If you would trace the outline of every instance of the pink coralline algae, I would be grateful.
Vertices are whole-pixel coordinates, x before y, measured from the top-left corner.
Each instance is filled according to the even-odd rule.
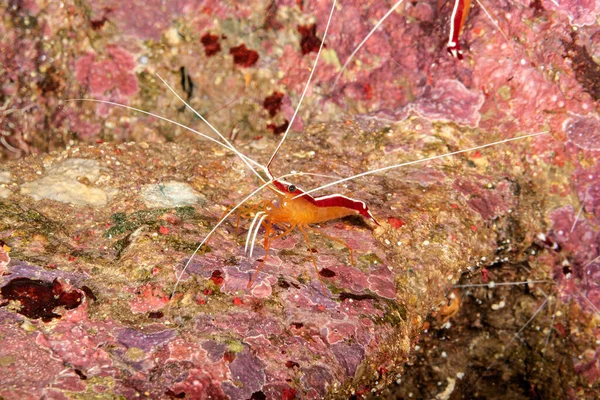
[[[136,313],[145,313],[145,312],[158,310],[165,306],[168,302],[168,296],[161,289],[153,287],[153,284],[148,284],[135,289],[137,296],[130,304],[131,310]]]
[[[600,6],[596,0],[563,0],[550,2],[546,7],[551,8],[555,8],[560,12],[567,14],[572,25],[580,27],[588,25],[594,25],[596,18],[600,13]]]
[[[505,180],[494,185],[493,190],[484,179],[474,179],[471,177],[467,179],[460,178],[455,180],[454,187],[458,192],[463,194],[466,198],[467,204],[485,220],[490,220],[506,213],[511,205],[507,203],[505,199],[510,198],[510,191],[515,189]]]
[[[8,270],[7,268],[8,264],[10,261],[9,251],[9,247],[5,245],[3,241],[0,240],[0,276],[4,275]]]
[[[596,114],[583,116],[575,115],[572,119],[565,121],[565,131],[569,139],[577,146],[585,150],[600,150],[600,120]]]
[[[588,220],[575,220],[576,215],[572,206],[566,206],[553,211],[550,216],[554,224],[549,234],[550,241],[557,244],[554,251],[555,258],[554,277],[559,283],[559,289],[564,302],[574,298],[583,309],[589,309],[591,302],[593,312],[600,306],[600,286],[597,281],[600,277],[600,234]]]
[[[583,205],[585,211],[592,214],[596,222],[600,222],[600,162],[596,161],[596,164],[587,168],[579,167],[573,175],[573,179],[579,200]]]
[[[96,22],[106,20],[116,24],[122,31],[130,35],[134,35],[141,39],[148,39],[159,40],[162,32],[170,26],[172,15],[177,15],[185,11],[184,2],[178,1],[163,2],[159,0],[136,0],[125,3],[115,0],[101,0],[90,3],[92,10],[92,22]]]
[[[132,55],[125,50],[117,46],[107,47],[107,56],[103,59],[97,60],[98,56],[91,53],[81,56],[77,61],[75,66],[77,79],[90,90],[90,94],[97,96],[105,96],[112,92],[111,98],[121,101],[136,93],[138,88],[137,78],[133,72],[135,65],[135,61]]]
[[[480,118],[479,111],[484,101],[484,96],[480,93],[474,92],[466,88],[460,81],[454,80],[439,80],[432,88],[427,88],[423,96],[415,105],[415,111],[425,117],[433,120],[452,121],[466,125],[477,126]]]
[[[579,357],[575,364],[575,371],[579,374],[583,375],[591,385],[599,380],[600,380],[600,348],[597,348],[595,351],[590,349],[584,353],[583,357]]]

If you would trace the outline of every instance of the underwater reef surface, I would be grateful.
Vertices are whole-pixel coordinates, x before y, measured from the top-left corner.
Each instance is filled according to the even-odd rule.
[[[598,7],[594,1],[500,1],[484,5],[502,29],[506,39],[479,5],[474,4],[461,37],[464,60],[455,60],[445,52],[452,2],[428,1],[402,4],[367,42],[334,87],[335,75],[360,41],[392,5],[382,1],[341,2],[335,12],[319,65],[288,139],[272,167],[276,174],[298,171],[344,176],[545,130],[544,135],[357,179],[331,190],[366,201],[382,227],[354,218],[322,224],[326,234],[344,240],[354,252],[354,266],[347,248],[317,233],[309,238],[327,292],[324,296],[302,234],[295,232],[274,242],[266,262],[251,290],[245,287],[265,252],[258,243],[251,259],[242,250],[249,221],[243,218],[236,237],[236,217],[230,218],[189,266],[173,299],[170,295],[178,275],[196,247],[223,213],[259,185],[232,152],[154,117],[103,104],[68,100],[87,98],[119,102],[163,115],[207,134],[213,132],[173,96],[155,74],[159,74],[245,154],[265,163],[291,120],[321,42],[331,3],[324,1],[223,2],[161,1],[31,1],[6,1],[0,7],[0,241],[1,305],[0,396],[25,398],[112,395],[164,398],[311,398],[377,395],[451,398],[457,396],[493,398],[508,393],[514,398],[561,393],[561,397],[594,398],[600,385],[599,306],[600,148],[598,106],[600,91]],[[467,348],[483,342],[483,350],[452,355],[443,342]],[[500,278],[515,282],[544,281],[501,289],[489,284]],[[309,189],[326,179],[297,177],[298,186]],[[471,282],[455,287],[462,274]]]

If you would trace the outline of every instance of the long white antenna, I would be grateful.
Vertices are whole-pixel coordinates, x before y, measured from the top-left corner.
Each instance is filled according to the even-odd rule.
[[[390,10],[378,21],[372,29],[362,41],[355,49],[348,58],[337,75],[332,86],[331,90],[332,92],[335,88],[339,79],[350,63],[356,54],[374,33],[396,8],[402,4],[404,0],[400,0],[395,4],[394,4]]]
[[[305,87],[298,104],[283,136],[267,164],[267,169],[269,169],[272,162],[279,150],[283,144],[291,128],[299,110],[308,89],[316,68],[322,49],[324,45],[325,41],[332,17],[336,4],[337,0],[334,0],[329,16],[326,27],[321,44],[318,51],[314,64]],[[270,178],[271,176],[270,172],[269,174]]]
[[[110,101],[94,99],[68,99],[67,101],[82,101],[106,104],[123,108],[151,116],[170,123],[196,134],[223,147],[236,153],[238,156],[260,168],[264,171],[266,167],[239,152],[231,146],[223,143],[216,139],[198,131],[192,128],[170,119],[154,113],[133,107]],[[261,180],[265,180],[261,178]]]
[[[205,123],[221,138],[228,148],[234,152],[248,167],[261,181],[265,181],[260,174],[258,174],[245,158],[247,157],[237,150],[215,127],[182,98],[178,94],[157,72],[156,75],[163,83],[179,100]],[[262,166],[261,167],[266,174],[267,172],[266,167]]]
[[[502,140],[483,145],[439,155],[402,163],[376,169],[368,171],[335,181],[307,191],[293,198],[294,199],[344,182],[356,179],[361,177],[378,173],[410,165],[416,164],[464,153],[489,147],[500,144],[549,133],[547,131],[535,133],[521,136]]]

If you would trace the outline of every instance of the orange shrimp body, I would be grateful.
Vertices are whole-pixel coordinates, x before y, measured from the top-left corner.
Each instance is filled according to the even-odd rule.
[[[273,240],[287,235],[297,227],[302,233],[309,248],[311,250],[310,242],[306,230],[309,229],[345,246],[350,252],[351,263],[354,263],[352,249],[342,240],[332,237],[310,225],[329,221],[351,215],[363,215],[379,225],[372,215],[364,202],[336,194],[315,198],[305,193],[295,186],[286,182],[276,180],[271,177],[273,184],[272,189],[279,198],[277,202],[265,202],[261,211],[257,212],[249,229],[246,244],[246,251],[250,243],[250,257],[258,231],[261,226],[265,228],[264,241],[265,256],[248,284],[248,288],[252,287],[253,282],[266,261],[270,244]],[[321,280],[314,256],[311,251],[310,255],[321,284],[324,294],[326,293],[325,286]],[[279,234],[274,234],[273,224],[285,230]]]
[[[310,224],[323,223],[335,219],[342,218],[349,215],[358,214],[358,211],[343,207],[336,206],[328,207],[319,207],[303,197],[294,198],[295,194],[285,194],[280,199],[279,204],[274,204],[273,209],[267,211],[267,219],[274,222],[287,223],[293,225],[306,226]]]

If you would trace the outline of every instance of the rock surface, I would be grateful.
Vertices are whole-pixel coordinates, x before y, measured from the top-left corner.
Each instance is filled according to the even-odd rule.
[[[343,62],[390,5],[380,1],[342,2],[337,8],[321,60],[289,140],[273,168],[279,174],[294,170],[342,176],[542,130],[549,135],[355,180],[334,190],[367,201],[383,227],[352,219],[324,224],[324,232],[347,242],[357,259],[350,266],[348,249],[317,234],[310,239],[328,294],[323,296],[303,238],[298,232],[276,241],[254,287],[245,288],[264,251],[258,244],[253,258],[243,255],[244,235],[235,237],[235,217],[218,230],[206,251],[192,260],[176,297],[169,302],[176,275],[223,212],[258,184],[235,156],[157,118],[91,102],[64,101],[82,97],[114,101],[157,112],[203,132],[211,131],[173,97],[155,76],[157,72],[246,153],[264,163],[291,118],[310,71],[329,12],[330,1],[187,1],[31,1],[7,1],[0,6],[0,139],[3,159],[39,155],[0,165],[0,261],[4,307],[0,308],[1,336],[9,339],[0,351],[0,396],[25,398],[109,395],[166,397],[305,398],[361,396],[396,380],[404,396],[440,397],[550,396],[595,398],[600,382],[599,277],[600,173],[597,140],[599,85],[598,4],[590,1],[503,1],[486,4],[508,41],[479,7],[474,5],[461,38],[466,60],[456,61],[445,53],[451,2],[407,2],[398,8],[359,52],[335,87],[331,85]],[[525,285],[507,292],[488,287],[461,291],[465,308],[451,321],[457,302],[444,297],[465,270],[480,285],[501,277],[515,281],[542,280],[549,286]],[[485,380],[503,345],[521,341],[527,343],[498,372],[511,391],[503,393]],[[430,346],[426,361],[433,373],[404,363],[419,339]],[[445,360],[436,336],[458,348],[485,349]],[[540,335],[526,322],[541,309]],[[506,318],[523,336],[505,335]],[[297,184],[308,188],[323,182],[304,177]],[[489,307],[470,312],[466,306],[479,301]],[[465,324],[451,329],[437,329],[460,320]],[[52,156],[38,154],[69,146]],[[411,369],[420,377],[410,386]]]

